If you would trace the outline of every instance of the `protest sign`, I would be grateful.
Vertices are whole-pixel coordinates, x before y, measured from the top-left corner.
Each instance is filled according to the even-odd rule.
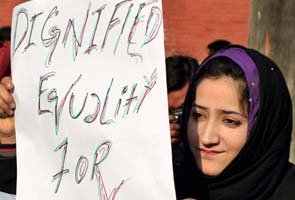
[[[55,200],[79,199],[124,200],[133,200],[175,199],[173,179],[166,87],[163,36],[163,17],[161,1],[155,0],[104,0],[98,1],[76,0],[33,0],[14,7],[12,31],[12,47],[11,51],[13,80],[15,84],[17,148],[18,176],[17,191],[17,200]]]

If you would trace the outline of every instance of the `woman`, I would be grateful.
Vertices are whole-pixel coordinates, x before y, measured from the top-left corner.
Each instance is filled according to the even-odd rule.
[[[186,157],[182,165],[182,175],[176,182],[176,187],[178,199],[195,199],[202,200],[206,199],[215,200],[223,199],[244,200],[273,199],[288,200],[295,199],[295,166],[288,162],[292,128],[292,102],[285,81],[279,69],[271,60],[254,50],[238,46],[229,46],[206,59],[194,76],[186,97],[182,125],[184,134]]]

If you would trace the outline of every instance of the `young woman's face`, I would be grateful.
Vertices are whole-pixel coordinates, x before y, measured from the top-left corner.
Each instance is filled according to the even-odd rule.
[[[188,127],[188,138],[191,150],[193,154],[198,167],[204,174],[211,176],[215,176],[221,173],[237,155],[245,144],[247,140],[248,118],[247,113],[244,112],[240,103],[241,95],[239,82],[235,81],[231,78],[223,75],[221,78],[215,79],[204,78],[197,87],[196,92],[196,98],[193,104],[189,118]]]

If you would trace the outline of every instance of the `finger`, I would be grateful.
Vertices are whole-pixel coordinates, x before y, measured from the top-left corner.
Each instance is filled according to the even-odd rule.
[[[171,143],[174,144],[179,142],[180,141],[179,138],[174,138],[173,136],[171,139]]]
[[[170,114],[169,116],[169,120],[174,120],[176,118],[174,116]]]
[[[6,116],[11,114],[11,111],[7,103],[1,98],[0,99],[0,106],[1,112],[0,110],[1,116],[2,117],[6,117]]]
[[[0,118],[4,118],[8,117],[7,113],[1,109],[0,110]]]
[[[171,132],[170,130],[171,137],[179,137],[180,133],[178,130],[172,130]]]
[[[2,78],[1,83],[6,87],[8,91],[12,92],[14,88],[14,83],[13,85],[12,78],[9,76],[5,76],[7,77]]]
[[[15,142],[15,122],[14,117],[8,117],[4,119],[0,119],[0,136],[1,144],[14,144]]]
[[[14,99],[12,95],[7,89],[4,85],[5,84],[0,84],[0,98],[2,101],[0,105],[0,108],[5,111],[7,109],[4,107],[8,106],[11,109],[15,109],[15,104]]]
[[[180,133],[180,131],[176,129],[170,129],[170,133],[171,137],[179,137]]]
[[[169,121],[170,123],[176,120],[175,116],[173,115],[169,115]]]
[[[179,124],[175,123],[170,123],[170,131],[172,129],[176,130],[180,130],[180,126],[181,127]]]

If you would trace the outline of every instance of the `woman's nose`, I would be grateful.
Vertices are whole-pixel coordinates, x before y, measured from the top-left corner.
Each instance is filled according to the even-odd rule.
[[[209,120],[205,122],[199,127],[198,133],[201,143],[206,146],[210,146],[215,145],[219,143],[219,139],[218,129],[218,125],[215,120]]]

